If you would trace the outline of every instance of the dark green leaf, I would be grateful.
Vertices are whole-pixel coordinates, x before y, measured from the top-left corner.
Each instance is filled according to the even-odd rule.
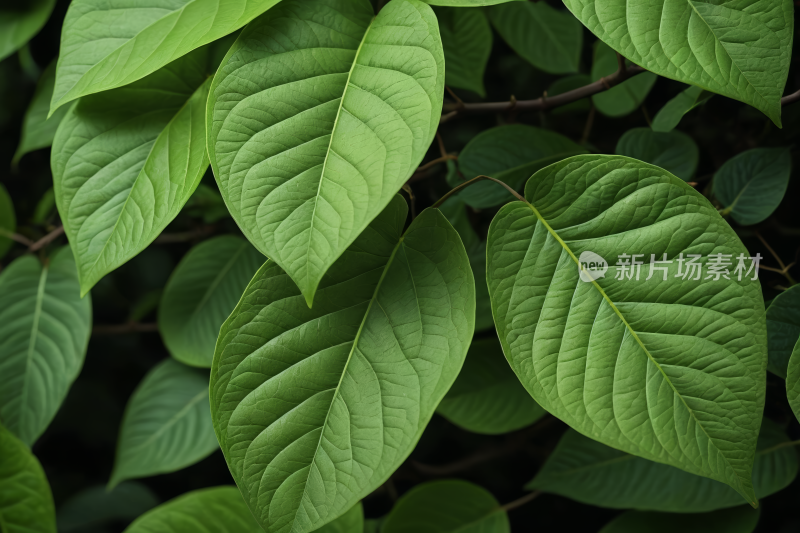
[[[64,108],[58,110],[48,119],[49,106],[55,79],[55,60],[45,69],[40,78],[24,118],[20,137],[20,141],[12,160],[12,165],[16,165],[25,154],[43,148],[49,147],[52,143],[57,129],[68,109]]]
[[[38,33],[47,21],[55,5],[55,0],[26,0],[17,2],[5,1],[0,9],[0,60],[4,59],[23,46]]]
[[[484,73],[492,47],[492,32],[488,21],[482,10],[441,7],[434,10],[439,22],[439,27],[445,59],[445,83],[450,87],[470,90],[484,97],[485,93],[483,82]]]
[[[51,187],[45,192],[37,203],[32,219],[32,222],[36,224],[44,224],[49,220],[56,210],[55,196],[54,189]]]
[[[93,486],[78,493],[70,498],[59,507],[57,514],[58,533],[79,533],[117,521],[130,521],[159,504],[158,500],[151,490],[141,484],[134,482],[123,482],[110,492],[103,486]]]
[[[786,388],[788,401],[797,419],[800,420],[800,340],[795,346],[791,354],[788,364],[786,379]]]
[[[668,132],[672,130],[677,126],[684,115],[696,107],[704,104],[715,94],[705,90],[700,87],[695,86],[691,86],[666,103],[655,116],[652,122],[652,130],[658,132]]]
[[[201,218],[207,224],[212,224],[224,218],[231,217],[229,213],[223,199],[216,188],[200,183],[184,207],[184,211],[190,216]]]
[[[666,170],[687,182],[693,177],[697,167],[699,158],[699,149],[692,138],[678,131],[673,131],[666,133],[655,132],[649,128],[634,128],[626,132],[619,140],[615,149],[616,154],[633,158],[657,166]]]
[[[5,187],[0,182],[0,259],[6,254],[13,244],[13,241],[7,236],[16,232],[16,220],[14,208],[12,201]]]
[[[592,96],[593,103],[599,112],[610,117],[619,117],[627,115],[639,108],[651,90],[657,78],[656,74],[645,72],[636,75],[616,86]],[[601,41],[597,41],[595,45],[593,62],[591,72],[591,78],[593,82],[610,75],[618,70],[618,59],[613,49]]]
[[[361,502],[359,502],[348,511],[335,520],[314,531],[318,533],[363,533],[365,526],[364,514]]]
[[[583,87],[591,83],[591,76],[584,74],[575,74],[560,78],[551,84],[547,92],[548,97],[557,95]],[[581,112],[588,112],[591,107],[591,101],[587,98],[583,98],[574,102],[551,109],[550,113],[554,115]]]
[[[753,533],[758,522],[760,511],[744,506],[731,509],[727,509],[704,514],[690,515],[684,515],[654,512],[630,511],[619,516],[603,528],[600,533],[697,533]]]
[[[785,379],[790,358],[792,351],[800,337],[800,286],[796,285],[783,292],[773,299],[766,311],[766,318],[768,337],[768,370]]]

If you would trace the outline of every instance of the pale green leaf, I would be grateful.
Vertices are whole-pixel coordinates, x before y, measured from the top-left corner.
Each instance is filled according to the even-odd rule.
[[[425,483],[417,486],[400,498],[385,520],[380,530],[383,533],[510,533],[509,521],[506,513],[491,493],[476,485],[462,480],[444,480]]]
[[[656,132],[649,128],[634,128],[625,132],[618,142],[615,150],[616,154],[633,158],[662,168],[688,182],[694,176],[699,160],[699,150],[694,140],[684,133],[677,131],[671,131],[667,133]]]
[[[71,107],[59,127],[53,144],[52,165],[58,209],[77,262],[82,294],[86,292],[106,274],[128,261],[151,243],[177,214],[197,186],[208,165],[205,147],[205,103],[210,83],[209,47],[205,47],[181,58],[143,79],[123,88],[83,98]]]
[[[786,379],[787,369],[792,351],[800,337],[800,286],[796,285],[783,292],[773,299],[766,311],[766,319],[768,335],[768,351],[769,357],[768,370],[776,375]]]
[[[651,127],[653,131],[660,132],[668,132],[673,130],[680,122],[684,115],[693,109],[705,103],[715,94],[696,86],[690,86],[675,97],[668,101],[658,112],[653,119]]]
[[[583,434],[618,449],[726,483],[756,505],[751,473],[765,397],[766,328],[759,280],[707,276],[711,254],[748,254],[743,244],[711,204],[692,187],[662,169],[623,156],[576,156],[537,172],[525,186],[526,201],[507,204],[496,215],[489,229],[487,249],[487,278],[497,330],[508,361],[537,403]],[[585,251],[597,254],[610,264],[605,276],[582,281],[579,276],[579,258]],[[701,279],[677,277],[679,254],[700,254]],[[624,271],[616,265],[620,254],[640,254],[640,275],[618,279]],[[650,259],[667,257],[666,271],[651,271]]]
[[[743,101],[761,110],[780,126],[781,98],[789,69],[793,32],[794,8],[791,0],[732,0],[716,1],[694,0],[678,1],[656,0],[564,0],[564,4],[599,38],[633,62],[659,75],[698,86],[710,91]]]
[[[16,218],[13,203],[4,185],[0,182],[0,259],[4,256],[13,245],[13,241],[7,236],[16,232]]]
[[[629,511],[619,516],[603,528],[600,533],[698,533],[751,533],[755,530],[760,514],[760,510],[754,510],[745,506],[695,515],[686,515],[655,512]]]
[[[651,461],[611,448],[570,429],[565,434],[535,478],[525,488],[532,490],[540,490],[561,495],[591,505],[613,508],[647,510],[680,513],[698,513],[742,505],[741,496],[728,486],[708,478],[697,476],[671,466]],[[797,452],[781,427],[765,418],[760,432],[753,470],[753,481],[756,497],[763,498],[784,489],[795,479],[798,469]]]
[[[255,273],[266,259],[246,240],[233,236],[220,236],[201,243],[190,250],[183,258],[171,276],[164,290],[158,316],[159,329],[167,347],[174,358],[187,365],[210,368],[219,329],[236,305],[241,295]]]
[[[172,0],[168,2],[143,4],[137,0],[72,0],[64,22],[54,90],[50,108],[51,113],[64,104],[79,97],[112,89],[130,84],[147,76],[196,49],[231,33],[276,4],[279,0]]]
[[[95,486],[85,489],[71,497],[59,507],[57,514],[58,533],[80,533],[115,522],[124,521],[131,521],[140,515],[158,505],[158,500],[151,490],[138,482],[124,482],[109,491],[102,485]]]
[[[310,306],[323,275],[354,240],[383,209],[420,164],[438,127],[443,97],[444,61],[437,20],[430,7],[418,0],[391,0],[375,17],[369,0],[286,0],[246,27],[214,78],[208,102],[208,147],[219,189],[235,220],[254,246],[285,270],[300,288]]]
[[[642,72],[609,89],[592,96],[592,101],[599,112],[610,117],[619,117],[627,115],[638,109],[649,93],[655,83],[657,76],[651,72]],[[614,51],[602,41],[595,42],[593,62],[591,72],[591,81],[597,81],[604,77],[611,75],[618,70],[618,60]]]
[[[221,329],[211,374],[211,403],[215,429],[232,474],[254,514],[267,532],[307,533],[335,519],[387,480],[412,450],[438,405],[460,370],[473,333],[475,306],[474,281],[461,240],[442,214],[434,208],[421,212],[403,234],[408,207],[399,195],[389,205],[350,246],[323,278],[313,308],[309,308],[298,288],[276,263],[268,261],[254,277],[237,307]]]
[[[208,388],[206,374],[170,359],[166,359],[150,370],[129,399],[122,422],[114,467],[109,484],[110,488],[127,479],[144,477],[176,471],[200,461],[218,448],[209,410]]]
[[[246,506],[238,490],[230,485],[192,491],[167,502],[141,516],[125,529],[124,533],[263,533]]]
[[[520,383],[504,357],[500,343],[496,337],[473,340],[462,370],[457,379],[437,408],[437,412],[458,426],[472,432],[486,434],[503,434],[529,426],[544,415],[545,411],[540,407]]]
[[[580,55],[583,42],[583,29],[579,21],[568,11],[555,9],[545,2],[509,2],[489,8],[487,12],[493,25],[500,35],[515,52],[538,69],[551,74],[561,74],[577,72],[579,68]]]
[[[725,162],[715,174],[713,181],[713,191],[723,208],[723,214],[730,214],[735,221],[742,225],[752,225],[761,222],[770,216],[778,206],[783,198],[787,188],[791,171],[791,157],[789,148],[758,148],[743,152]]]
[[[0,60],[4,59],[23,46],[38,33],[47,21],[55,5],[56,0],[26,0],[13,2],[4,2],[0,10]]]
[[[54,417],[83,364],[91,329],[91,305],[89,297],[81,298],[74,260],[69,249],[64,247],[54,254],[44,267],[36,257],[29,255],[18,258],[0,272],[0,422],[29,446],[33,444]]]
[[[474,9],[464,9],[443,7],[434,10],[438,19],[445,59],[445,82],[448,86],[472,91],[485,98],[485,91],[483,81],[484,72],[491,52],[493,38],[490,25],[482,10]]]
[[[335,520],[314,531],[318,533],[364,533],[365,523],[363,509],[361,502],[359,502],[348,511]]]
[[[554,96],[583,87],[591,83],[591,76],[584,74],[576,74],[560,78],[553,82],[548,89],[547,94],[548,97]],[[591,107],[591,102],[587,97],[552,109],[549,112],[554,115],[578,112],[588,112]]]
[[[56,524],[54,504],[50,488],[41,465],[26,445],[19,440],[8,430],[0,424],[0,528],[3,533],[56,533]]]

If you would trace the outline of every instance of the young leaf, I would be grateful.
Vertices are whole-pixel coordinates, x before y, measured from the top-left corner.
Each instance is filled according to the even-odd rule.
[[[591,76],[584,74],[576,74],[560,78],[553,82],[548,89],[547,94],[548,97],[553,96],[577,89],[591,83]],[[583,98],[574,102],[551,109],[550,113],[554,115],[572,113],[588,112],[591,107],[589,98]]]
[[[680,513],[699,513],[742,505],[741,496],[725,484],[703,477],[697,476],[673,467],[634,456],[604,445],[573,430],[568,430],[537,475],[525,488],[532,490],[540,490],[561,495],[586,504],[613,508],[647,510]],[[763,498],[784,489],[795,479],[798,469],[797,452],[781,427],[765,418],[759,436],[753,471],[753,481],[756,497]]]
[[[751,533],[755,530],[760,514],[760,510],[754,510],[745,506],[717,511],[703,514],[687,515],[653,512],[629,511],[619,516],[603,528],[600,533],[670,533],[680,532],[685,533]]]
[[[773,299],[766,312],[766,320],[768,336],[768,370],[780,377],[786,379],[787,369],[792,352],[800,336],[800,286],[796,285],[783,292]]]
[[[481,487],[465,481],[455,480],[444,480],[425,483],[418,485],[400,498],[381,526],[381,533],[450,533],[472,531],[484,533],[510,533],[510,527],[507,515],[493,495]]]
[[[715,174],[713,180],[713,190],[716,197],[723,206],[723,215],[730,214],[736,222],[742,225],[752,225],[761,222],[770,216],[780,203],[786,191],[791,171],[791,157],[789,148],[758,148],[746,151],[726,161]]]
[[[13,244],[13,241],[7,236],[16,232],[16,218],[12,200],[5,187],[0,182],[0,259],[6,254]]]
[[[657,76],[651,72],[643,72],[607,90],[592,96],[593,103],[599,112],[610,117],[619,117],[627,115],[636,110],[644,101],[655,83]],[[618,68],[618,59],[614,50],[601,41],[597,41],[595,45],[593,62],[591,72],[591,81],[597,81],[616,72]],[[569,6],[569,0],[564,4]]]
[[[67,111],[67,107],[60,109],[48,118],[50,99],[52,95],[55,78],[55,71],[56,65],[54,60],[43,72],[38,82],[33,97],[24,117],[19,144],[12,160],[12,165],[17,165],[19,161],[25,154],[39,149],[48,147],[52,144],[57,128]]]
[[[690,86],[669,101],[659,111],[654,118],[651,126],[653,131],[666,133],[672,131],[679,123],[683,116],[696,107],[704,104],[715,94],[705,90],[700,87],[694,86]]]
[[[416,0],[391,0],[375,18],[369,0],[286,0],[246,27],[215,76],[208,102],[208,149],[218,186],[235,220],[254,246],[285,270],[300,288],[310,307],[322,276],[373,219],[380,213],[417,167],[426,152],[438,126],[443,98],[444,61],[437,21],[430,7]]]
[[[27,0],[23,2],[9,2],[0,7],[0,60],[4,59],[23,46],[40,31],[47,21],[55,5],[55,0]]]
[[[327,524],[316,530],[316,533],[363,533],[365,528],[365,523],[363,509],[361,502],[359,502],[348,511],[335,520]]]
[[[44,267],[36,257],[28,255],[15,260],[0,273],[0,422],[29,446],[40,436],[55,415],[82,366],[91,330],[91,303],[88,297],[81,299],[74,260],[69,249],[65,247],[59,250]]]
[[[616,154],[633,158],[662,168],[688,182],[694,175],[699,161],[699,150],[694,140],[684,133],[677,131],[666,133],[655,132],[649,128],[634,128],[625,132],[619,140],[615,149]]]
[[[210,82],[209,46],[179,59],[147,77],[123,88],[83,98],[69,109],[57,131],[52,150],[52,165],[58,209],[77,262],[82,295],[106,274],[128,261],[151,243],[176,215],[195,189],[208,165],[204,142],[205,104]]]
[[[762,295],[758,280],[709,275],[709,264],[725,262],[718,254],[749,255],[737,236],[708,201],[687,184],[662,169],[624,157],[589,155],[573,157],[537,172],[525,186],[525,202],[508,203],[497,213],[489,229],[487,248],[487,278],[497,330],[507,358],[523,384],[540,405],[582,433],[615,448],[726,483],[756,506],[751,473],[765,396],[766,336]],[[687,266],[678,278],[679,254],[697,254],[702,271],[699,279],[687,276]],[[613,265],[591,274],[578,260],[585,252]],[[625,262],[622,253],[646,263],[631,270],[613,264]],[[646,259],[661,258],[666,254],[668,262],[652,270]]]
[[[155,508],[141,516],[125,529],[124,533],[263,533],[244,503],[238,490],[231,486],[220,486],[189,492]]]
[[[437,412],[459,427],[476,433],[489,434],[502,434],[529,426],[544,415],[545,411],[537,404],[520,383],[504,357],[501,345],[496,337],[473,341],[462,369],[457,379],[437,408]]]
[[[214,426],[230,470],[251,509],[267,533],[284,532],[307,533],[335,519],[384,482],[412,450],[443,396],[457,377],[473,333],[475,306],[474,281],[460,237],[436,208],[423,211],[402,234],[408,207],[399,195],[389,205],[352,244],[322,279],[314,307],[309,308],[296,285],[274,262],[268,261],[253,278],[236,309],[222,326],[212,366],[211,401]]]
[[[7,429],[0,425],[0,524],[4,533],[56,533],[55,509],[50,488],[41,465],[25,444],[19,440]]]
[[[76,533],[92,531],[99,526],[109,525],[110,522],[131,521],[159,504],[158,500],[151,490],[139,483],[133,482],[123,482],[110,491],[103,486],[94,486],[84,490],[71,497],[59,507],[57,514],[58,533]]]
[[[505,182],[513,189],[521,189],[526,180],[539,169],[572,155],[586,153],[585,149],[562,135],[535,127],[524,125],[508,125],[492,128],[484,131],[472,138],[459,155],[459,166],[465,180],[471,179],[479,175],[487,175]],[[464,203],[475,208],[487,208],[496,206],[511,199],[510,193],[504,188],[487,180],[476,183],[462,191],[459,196]],[[455,186],[459,183],[453,182],[450,186]]]
[[[579,21],[568,11],[555,9],[545,2],[518,2],[514,1],[501,4],[487,9],[492,24],[501,36],[514,51],[538,69],[551,74],[561,74],[577,72],[579,68],[580,54],[583,42],[583,29]]]
[[[762,111],[780,127],[780,101],[788,74],[793,34],[794,9],[791,0],[776,0],[730,1],[715,3],[696,0],[681,2],[658,0],[647,3],[634,3],[624,0],[565,0],[563,4],[600,39],[632,61],[656,74],[694,85],[751,104]]]
[[[171,359],[166,359],[148,372],[129,399],[122,422],[114,467],[108,487],[112,488],[124,480],[173,472],[194,464],[212,453],[218,447],[209,411],[207,380],[204,373],[186,366]]]
[[[51,115],[58,107],[77,98],[130,84],[147,76],[196,49],[233,32],[276,4],[279,0],[181,0],[166,3],[143,5],[136,0],[73,0],[64,21],[54,90],[50,108]]]
[[[484,72],[491,52],[493,38],[491,28],[483,11],[475,9],[443,8],[434,9],[438,19],[445,59],[445,82],[448,86],[472,91],[485,98],[485,91],[483,81]]]
[[[221,325],[235,307],[242,293],[255,273],[266,259],[248,242],[238,237],[227,235],[207,240],[192,248],[183,258],[171,276],[165,288],[158,314],[159,329],[166,345],[173,357],[182,363],[192,366],[210,368],[212,362],[217,336]]]

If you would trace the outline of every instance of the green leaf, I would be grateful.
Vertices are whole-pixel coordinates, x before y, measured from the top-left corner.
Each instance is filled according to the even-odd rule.
[[[159,504],[158,500],[151,490],[141,484],[134,482],[124,482],[117,486],[111,491],[107,491],[105,487],[100,485],[88,488],[71,497],[59,507],[57,514],[58,533],[76,533],[83,532],[115,522],[124,521],[130,521]]]
[[[268,261],[251,281],[236,309],[221,328],[211,373],[211,403],[215,430],[232,474],[255,516],[267,532],[307,533],[335,519],[384,482],[412,450],[443,396],[457,377],[473,333],[475,306],[474,281],[460,237],[436,208],[423,211],[402,234],[408,206],[397,194],[385,211],[370,224],[323,278],[313,310],[309,308],[297,287],[275,262]]]
[[[16,231],[16,218],[12,200],[5,187],[0,182],[0,259],[4,256],[13,245],[14,241],[6,236],[12,234]]]
[[[55,195],[54,190],[51,186],[42,196],[36,205],[31,221],[36,224],[46,224],[56,210]]]
[[[244,503],[238,490],[231,486],[221,486],[189,492],[155,508],[140,517],[125,529],[124,533],[263,533]]]
[[[19,440],[8,430],[0,424],[0,523],[3,533],[56,533],[55,509],[50,488],[41,465],[26,445]]]
[[[507,515],[493,495],[481,487],[465,481],[457,480],[445,480],[424,483],[415,487],[399,499],[381,527],[381,533],[453,533],[458,532],[509,533],[510,529]]]
[[[83,98],[70,108],[59,127],[53,144],[52,161],[56,199],[60,215],[77,261],[82,293],[86,292],[106,274],[128,261],[152,242],[181,209],[197,186],[208,166],[204,137],[205,103],[210,83],[209,47],[205,47],[126,87]]]
[[[183,258],[171,276],[165,288],[158,315],[159,330],[169,351],[176,360],[191,366],[210,368],[219,329],[236,305],[242,293],[265,259],[250,243],[238,237],[228,235],[207,240],[192,248]]]
[[[442,7],[434,10],[438,19],[445,59],[445,82],[448,86],[473,91],[482,97],[486,96],[483,81],[484,72],[491,52],[493,39],[490,25],[483,11],[475,9],[463,9]]]
[[[207,379],[203,373],[168,358],[150,370],[129,399],[122,422],[114,467],[109,484],[110,489],[124,480],[177,471],[201,460],[218,448],[209,411]]]
[[[592,96],[592,101],[599,112],[610,117],[619,117],[627,115],[639,108],[651,90],[657,78],[652,72],[643,72],[607,90]],[[591,82],[597,81],[616,72],[618,68],[618,60],[615,51],[601,41],[597,41],[595,45],[593,62],[591,72]],[[564,3],[569,6],[569,0]]]
[[[348,511],[335,520],[314,531],[318,533],[363,533],[365,526],[364,514],[361,502],[359,502]]]
[[[0,61],[9,56],[24,45],[39,32],[47,21],[55,5],[55,0],[28,0],[21,2],[4,2],[0,10]]]
[[[506,355],[518,377],[539,404],[583,434],[618,449],[726,483],[755,505],[751,473],[765,397],[766,335],[762,295],[758,279],[707,279],[710,254],[748,254],[738,237],[704,196],[663,169],[623,157],[590,155],[573,157],[537,172],[526,184],[525,197],[529,203],[513,202],[501,208],[490,226],[487,247],[487,278],[497,330]],[[579,257],[585,252],[597,254],[611,265],[602,277],[583,282],[579,276]],[[639,254],[644,264],[637,279],[615,279],[625,272],[615,265],[621,254]],[[677,277],[679,254],[700,254],[701,279]],[[672,262],[651,273],[648,259],[665,255]]]
[[[583,41],[583,29],[579,21],[567,11],[554,9],[545,2],[507,2],[487,9],[490,20],[500,35],[515,52],[538,69],[551,74],[561,74],[577,72],[579,68],[580,57]]]
[[[120,87],[144,78],[194,50],[233,32],[276,4],[279,0],[177,0],[166,3],[143,5],[138,0],[72,0],[64,22],[54,90],[50,108],[52,113],[63,104],[83,96]]]
[[[48,119],[49,106],[54,86],[56,65],[54,60],[45,70],[38,81],[36,89],[24,117],[19,144],[12,160],[12,165],[16,166],[21,158],[26,154],[33,151],[51,146],[57,129],[68,109],[64,108],[59,109]]]
[[[742,505],[741,496],[728,486],[710,479],[694,475],[673,467],[634,456],[604,445],[573,430],[568,430],[537,475],[525,488],[532,490],[540,490],[561,495],[586,504],[603,507],[683,513],[699,513]],[[753,471],[753,480],[756,496],[762,498],[784,489],[795,479],[798,469],[797,452],[781,427],[765,418],[759,436]]]
[[[725,162],[715,174],[713,180],[713,192],[724,208],[723,215],[730,214],[735,221],[742,225],[752,225],[761,222],[770,216],[781,202],[787,189],[791,170],[791,159],[790,150],[785,148],[758,148],[743,152]]]
[[[545,411],[537,404],[520,383],[504,357],[501,345],[496,337],[473,340],[464,365],[457,379],[437,408],[437,412],[459,427],[476,433],[489,434],[503,434],[529,426],[544,415]]]
[[[766,312],[766,320],[768,335],[768,370],[774,374],[785,379],[787,375],[787,369],[792,351],[800,337],[800,286],[796,285],[783,292],[773,299]]]
[[[92,315],[90,297],[81,299],[74,261],[70,250],[64,246],[43,266],[36,257],[28,255],[15,260],[0,273],[0,422],[29,446],[33,444],[54,417],[83,364],[91,329]]]
[[[715,94],[705,90],[700,87],[694,86],[690,86],[666,103],[655,116],[651,126],[653,131],[666,133],[672,131],[679,123],[684,115],[693,109],[704,104]]]
[[[687,515],[653,512],[629,511],[619,516],[603,528],[599,533],[640,533],[645,531],[649,533],[753,533],[758,522],[760,511],[743,506],[735,508],[694,515]]]
[[[224,201],[216,188],[200,183],[184,207],[184,211],[190,216],[203,219],[206,224],[212,224],[224,218],[229,218],[230,214],[225,205]]]
[[[464,178],[468,180],[480,175],[486,175],[501,180],[514,189],[521,189],[527,179],[539,169],[572,155],[586,153],[585,149],[560,134],[527,125],[507,125],[493,128],[484,131],[472,138],[459,155],[458,163]],[[487,180],[476,183],[459,193],[461,200],[472,207],[482,209],[496,206],[511,199],[511,194],[504,188]],[[449,183],[453,187],[459,183]]]
[[[438,126],[443,98],[444,61],[437,21],[430,7],[416,0],[391,0],[375,18],[369,0],[286,0],[246,27],[215,76],[208,102],[208,147],[218,186],[233,216],[249,240],[290,275],[311,306],[317,286],[328,269],[389,202],[422,161]]]
[[[794,8],[791,0],[731,0],[713,3],[705,0],[689,0],[685,2],[672,2],[661,0],[650,2],[619,0],[565,0],[564,4],[599,38],[633,62],[659,75],[694,85],[750,104],[761,110],[780,126],[780,102],[789,69],[793,32]]]
[[[673,131],[666,133],[655,132],[649,128],[634,128],[625,132],[618,142],[615,150],[616,154],[626,156],[646,162],[664,169],[685,181],[690,181],[694,175],[698,164],[699,156],[699,150],[694,140],[683,132]]]
[[[591,83],[591,76],[584,74],[575,74],[560,78],[553,82],[548,89],[547,96],[554,96],[583,87]],[[549,112],[554,115],[581,112],[589,112],[591,107],[589,98],[584,98],[562,106],[551,109]]]
[[[364,526],[363,533],[380,533],[382,525],[385,520],[385,516],[377,519],[366,519],[364,522]]]

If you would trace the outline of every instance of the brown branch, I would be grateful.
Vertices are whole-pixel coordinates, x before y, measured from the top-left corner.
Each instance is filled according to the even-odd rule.
[[[46,246],[58,237],[62,235],[65,231],[63,225],[57,228],[29,246],[29,251],[34,252]]]
[[[463,189],[480,180],[490,180],[497,183],[502,186],[512,194],[518,200],[527,203],[527,200],[507,184],[495,178],[483,175],[480,175],[457,186],[449,191],[438,200],[433,206],[433,208],[439,208],[449,197]]]
[[[781,106],[784,106],[792,104],[800,100],[800,91],[792,93],[781,98]]]
[[[456,155],[447,154],[435,159],[417,168],[416,172],[422,172],[438,164],[445,162],[449,160],[454,160],[458,159]]]
[[[537,498],[542,492],[537,490],[526,495],[518,499],[503,505],[499,508],[506,512],[521,506]]]
[[[114,335],[130,333],[151,332],[158,332],[158,323],[147,323],[129,322],[131,323],[119,324],[98,324],[93,326],[92,335]]]
[[[23,235],[16,233],[10,232],[0,227],[0,236],[2,236],[29,247],[35,243]]]
[[[214,231],[215,227],[214,225],[208,225],[195,230],[186,232],[170,233],[163,233],[156,238],[154,242],[158,244],[163,244],[184,242],[188,242],[204,238],[209,235]]]

